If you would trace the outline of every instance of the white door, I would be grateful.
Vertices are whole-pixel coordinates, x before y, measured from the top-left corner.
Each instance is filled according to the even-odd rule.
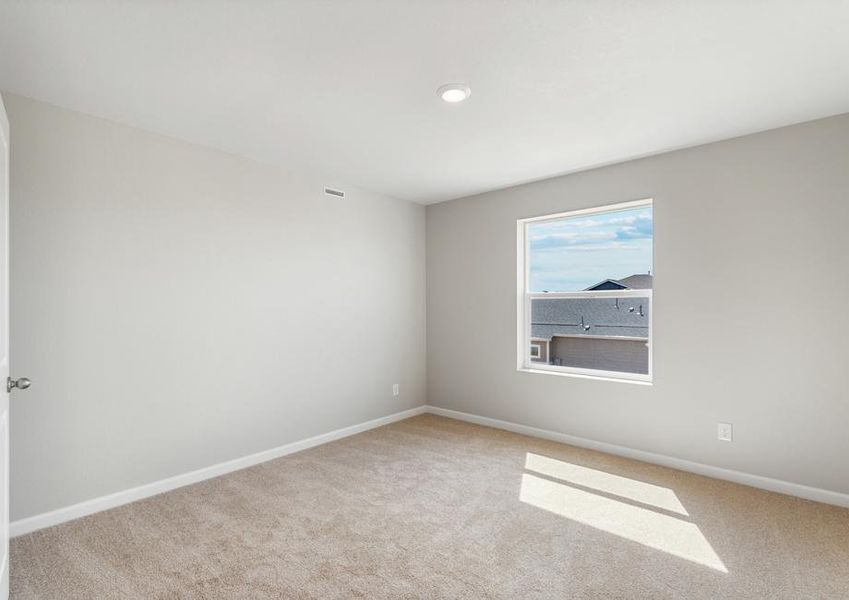
[[[0,599],[7,600],[9,592],[9,444],[9,388],[7,384],[9,375],[9,232],[8,224],[9,204],[9,126],[1,95],[0,97],[0,563],[2,570],[0,574]]]

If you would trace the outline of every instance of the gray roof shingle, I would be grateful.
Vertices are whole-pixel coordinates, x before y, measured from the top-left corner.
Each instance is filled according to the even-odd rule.
[[[627,289],[653,289],[653,276],[648,273],[646,274],[633,274],[618,280],[614,279],[606,279],[586,288],[587,291],[596,290]]]
[[[531,314],[531,337],[541,339],[549,339],[556,335],[622,337],[630,337],[647,338],[649,322],[649,297],[630,297],[626,298],[538,298],[532,299]]]
[[[653,276],[650,274],[633,274],[618,281],[630,289],[652,289],[653,285]]]

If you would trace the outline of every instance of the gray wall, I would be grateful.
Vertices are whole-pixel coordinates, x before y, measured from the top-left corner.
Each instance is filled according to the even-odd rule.
[[[323,179],[287,174],[260,164],[5,94],[12,130],[11,185],[11,355],[14,374],[33,378],[32,389],[14,396],[11,411],[11,511],[14,520],[231,459],[423,404],[425,400],[425,208],[352,189],[344,200],[322,195]],[[390,392],[395,381],[402,385],[399,399]],[[328,354],[328,340],[341,351]]]
[[[425,403],[425,210],[418,206],[352,189],[343,201],[320,194],[324,179],[284,173],[267,166],[5,94],[12,127],[12,355],[14,373],[34,378],[33,388],[12,398],[12,519],[18,519],[238,457]],[[431,404],[848,493],[849,397],[845,382],[849,313],[842,300],[849,292],[846,226],[849,220],[849,115],[427,207],[428,400]],[[515,368],[515,219],[645,197],[655,198],[655,383],[652,387],[516,372]],[[733,422],[736,440],[731,444],[716,442],[716,421]],[[327,356],[328,340],[345,356]],[[401,383],[401,398],[390,395],[393,382]]]
[[[428,397],[434,405],[841,492],[849,492],[849,387],[847,381],[849,326],[849,235],[849,115],[845,115],[430,206],[427,210]],[[654,386],[647,386],[516,371],[516,219],[649,197],[654,198]],[[719,420],[735,425],[735,442],[726,444],[715,439]]]

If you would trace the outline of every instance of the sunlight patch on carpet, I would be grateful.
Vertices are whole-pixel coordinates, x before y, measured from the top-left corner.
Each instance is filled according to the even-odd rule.
[[[615,495],[682,515],[688,516],[687,511],[671,489],[581,466],[533,453],[527,453],[525,468],[530,471],[585,487]]]
[[[728,571],[700,530],[694,523],[645,508],[592,493],[561,483],[542,478],[529,473],[523,473],[519,500],[528,504],[600,530],[643,545],[710,568],[723,573]]]

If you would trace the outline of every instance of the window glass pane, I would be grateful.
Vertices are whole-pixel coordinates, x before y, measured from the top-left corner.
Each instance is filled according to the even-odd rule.
[[[639,277],[652,273],[652,243],[653,229],[652,206],[638,208],[564,218],[558,220],[529,224],[527,229],[529,256],[528,292],[561,292],[594,289],[651,289],[651,278]]]
[[[647,204],[545,220],[529,220],[524,229],[527,244],[526,303],[522,309],[523,329],[526,333],[525,344],[531,344],[531,351],[519,360],[525,364],[577,372],[598,371],[607,374],[620,373],[633,379],[651,379],[651,309],[653,282],[653,212],[651,204]]]

